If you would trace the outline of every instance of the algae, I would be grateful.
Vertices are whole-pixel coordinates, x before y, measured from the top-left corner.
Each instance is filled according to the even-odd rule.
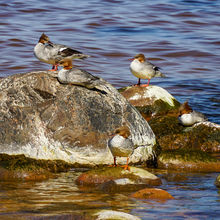
[[[161,153],[160,158],[167,160],[177,160],[187,162],[218,162],[218,160],[210,155],[208,153],[197,150],[179,149],[177,150],[166,150]]]
[[[73,165],[70,164],[60,160],[54,160],[56,161],[48,160],[38,160],[30,158],[27,157],[22,154],[23,155],[14,155],[0,154],[0,167],[2,167],[8,170],[19,171],[31,171],[35,172],[46,171],[55,173],[69,170]]]

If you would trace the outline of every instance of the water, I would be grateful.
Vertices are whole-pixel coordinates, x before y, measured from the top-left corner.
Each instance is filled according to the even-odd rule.
[[[0,219],[18,218],[19,219],[36,219],[41,216],[51,216],[82,213],[86,212],[88,213],[95,210],[106,209],[112,209],[132,214],[138,216],[142,219],[194,219],[217,219],[220,214],[219,204],[220,200],[220,193],[214,185],[214,180],[217,174],[182,174],[182,180],[171,180],[167,181],[163,176],[165,171],[158,171],[162,174],[157,175],[163,179],[163,184],[161,188],[168,191],[176,199],[163,202],[144,200],[137,200],[129,197],[130,193],[125,193],[107,194],[99,192],[93,189],[87,189],[79,188],[74,184],[76,177],[81,173],[72,171],[67,173],[62,173],[55,179],[51,179],[47,181],[39,182],[8,183],[0,182],[1,191],[0,192]]]
[[[188,100],[191,106],[196,110],[204,113],[211,122],[220,123],[220,42],[219,38],[220,28],[220,0],[147,0],[128,1],[116,0],[71,1],[65,0],[60,1],[50,0],[9,1],[3,0],[0,3],[0,77],[8,76],[13,74],[37,70],[48,70],[50,66],[39,61],[33,56],[33,49],[43,31],[50,36],[51,41],[68,45],[91,56],[88,60],[80,61],[75,61],[75,65],[85,69],[94,74],[104,78],[118,88],[136,83],[137,79],[129,71],[130,58],[139,53],[143,53],[166,74],[168,78],[154,78],[150,83],[164,87],[181,102]],[[130,211],[140,216],[155,216],[160,215],[165,219],[169,216],[178,219],[190,218],[195,219],[205,219],[207,213],[214,219],[219,206],[219,196],[213,184],[214,174],[207,175],[191,176],[189,182],[184,182],[182,188],[173,183],[168,187],[177,199],[160,205],[152,203],[151,205],[137,201],[128,201]],[[58,202],[53,201],[60,192],[58,188],[53,189],[50,195],[47,191],[50,183],[54,179],[40,183],[28,183],[7,185],[3,187],[1,200],[3,205],[2,213],[26,213],[36,209],[43,213],[44,199],[42,203],[36,198],[50,198],[53,192],[56,196],[45,202],[48,209],[47,203],[51,202],[51,209],[62,209],[61,213],[67,213],[74,209],[69,202],[65,203],[66,198],[61,196]],[[71,198],[69,187],[70,183],[61,178],[68,189],[67,193]],[[107,207],[114,201],[109,197],[109,203],[104,203]],[[124,195],[118,195],[119,200],[123,201]],[[22,191],[29,194],[22,198]],[[18,189],[20,197],[14,197]],[[78,202],[74,202],[75,206],[79,206]],[[46,190],[42,191],[43,185]],[[98,203],[103,201],[102,197]],[[109,207],[118,208],[112,205]],[[34,195],[31,190],[35,190]]]

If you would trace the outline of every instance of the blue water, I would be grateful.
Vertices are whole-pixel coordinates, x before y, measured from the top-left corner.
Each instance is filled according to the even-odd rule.
[[[181,102],[188,100],[192,108],[205,114],[211,122],[220,123],[220,34],[220,0],[214,0],[187,0],[144,0],[130,1],[114,0],[70,1],[66,0],[58,1],[53,0],[23,1],[18,0],[12,1],[1,0],[0,5],[0,78],[14,74],[37,70],[48,70],[50,66],[39,61],[33,56],[33,49],[42,32],[46,33],[53,42],[65,44],[92,56],[86,60],[73,62],[75,65],[107,80],[118,88],[136,83],[137,79],[129,71],[130,58],[139,53],[144,53],[150,61],[160,67],[162,72],[167,75],[167,78],[156,78],[151,80],[152,84],[161,86],[166,89]],[[152,219],[160,216],[160,219],[216,219],[219,215],[219,197],[218,190],[213,184],[216,174],[206,174],[196,175],[190,174],[189,180],[182,183],[171,183],[163,185],[177,200],[169,201],[163,204],[154,203],[150,204],[140,201],[132,200],[129,211],[140,216],[144,219]],[[20,200],[14,204],[11,200],[16,200],[13,193],[6,187],[2,192],[8,202],[1,210],[2,213],[20,213],[25,212],[26,207],[33,198],[31,192],[26,198],[22,197],[21,202],[24,206],[20,206]],[[36,189],[36,197],[41,198],[41,188],[37,189],[33,186],[27,186],[32,190]],[[26,184],[15,184],[13,189],[25,190]],[[61,213],[71,212],[71,208],[66,208],[63,204]],[[53,213],[59,213],[59,203],[52,202],[58,211]],[[110,198],[106,206],[110,205],[115,198]],[[65,183],[65,187],[69,187],[69,182],[61,178]],[[41,202],[37,200],[35,205],[41,207]],[[50,181],[41,183],[48,186]],[[57,196],[56,190],[52,192]],[[45,198],[51,195],[45,194]],[[103,202],[103,198],[97,202]],[[61,204],[65,203],[62,199]],[[117,205],[113,208],[118,209]],[[42,213],[46,213],[43,209]]]

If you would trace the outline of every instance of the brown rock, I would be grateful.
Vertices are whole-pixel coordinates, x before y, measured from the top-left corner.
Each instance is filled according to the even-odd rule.
[[[164,190],[155,188],[146,188],[141,190],[140,190],[132,194],[131,197],[139,199],[146,199],[163,200],[174,199],[174,197]]]
[[[161,180],[153,174],[145,170],[140,168],[130,167],[130,171],[124,169],[120,167],[108,167],[104,168],[98,169],[93,169],[89,171],[82,174],[77,178],[76,183],[80,185],[94,186],[109,182],[107,185],[104,185],[100,187],[104,189],[105,187],[109,187],[109,189],[116,186],[116,184],[118,188],[123,188],[122,184],[123,185],[138,185],[136,184],[144,185],[159,185],[161,184]]]

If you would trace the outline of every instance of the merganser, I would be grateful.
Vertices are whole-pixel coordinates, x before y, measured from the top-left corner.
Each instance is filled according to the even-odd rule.
[[[129,130],[128,126],[122,126],[115,130],[114,135],[114,136],[109,139],[108,142],[108,146],[114,158],[114,163],[112,166],[116,167],[117,165],[116,161],[116,157],[127,157],[127,161],[126,165],[123,166],[125,170],[130,170],[129,165],[128,167],[129,157],[133,152],[135,148],[134,145],[131,139],[129,138],[130,134],[130,128]]]
[[[130,65],[130,70],[134,76],[136,76],[138,79],[137,87],[138,86],[146,87],[149,86],[150,80],[151,78],[156,77],[165,77],[165,75],[160,72],[159,67],[158,67],[154,65],[148,61],[146,59],[144,55],[145,54],[137,54],[132,60],[133,60]],[[140,79],[148,79],[148,83],[145,85],[140,85]]]
[[[178,119],[181,124],[185,126],[190,126],[196,123],[201,122],[207,121],[207,119],[202,113],[192,110],[192,109],[188,104],[188,102],[186,102],[182,104],[179,109],[179,115]]]
[[[89,57],[89,55],[86,55],[76,50],[72,49],[67,46],[59,44],[55,44],[50,41],[48,36],[47,35],[43,33],[39,39],[39,40],[34,49],[34,53],[37,58],[41,61],[53,65],[52,70],[52,71],[56,71],[58,67],[58,63],[62,60],[70,60],[78,58],[79,59],[83,59]]]
[[[60,83],[77,85],[85,87],[89,89],[96,89],[101,91],[105,91],[107,90],[107,86],[105,81],[98,77],[94,76],[88,72],[84,70],[76,68],[73,68],[72,61],[70,60],[64,60],[59,63],[60,66],[63,66],[63,70],[62,68],[58,73],[58,79]]]

